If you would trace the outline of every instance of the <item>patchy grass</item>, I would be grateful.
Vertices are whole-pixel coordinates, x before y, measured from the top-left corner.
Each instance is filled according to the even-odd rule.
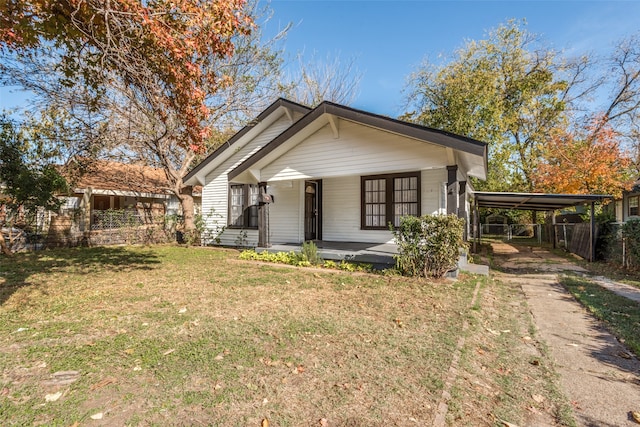
[[[490,313],[501,313],[505,322],[521,322],[526,309],[512,310],[508,294],[487,305],[485,292],[493,288],[492,281],[485,282],[479,303],[470,308],[476,278],[467,277],[457,282],[428,282],[397,277],[292,268],[239,261],[235,251],[167,246],[149,247],[83,248],[20,254],[10,260],[0,257],[0,408],[0,424],[5,425],[156,425],[258,425],[267,418],[272,426],[317,425],[323,417],[332,425],[426,425],[432,421],[457,342],[465,334],[481,337],[481,345],[470,338],[463,352],[463,379],[475,372],[478,348],[495,349],[497,355],[521,340],[519,334],[492,335],[483,332],[490,325],[483,319]],[[450,420],[455,426],[469,407],[484,415],[508,408],[521,420],[525,411],[519,402],[500,402],[477,391],[467,395],[461,381],[454,389],[460,391],[450,404],[456,411]],[[547,381],[546,373],[532,367],[527,380],[518,374],[506,386],[496,381],[494,391],[518,389],[523,381]],[[501,358],[482,362],[488,379],[501,375]],[[68,370],[75,381],[64,385],[53,374]],[[514,363],[527,363],[528,356],[516,353]],[[487,424],[496,418],[477,416]],[[45,400],[59,391],[57,401]],[[473,325],[462,333],[465,320]],[[100,412],[102,420],[90,419]]]
[[[561,279],[561,284],[566,287],[571,294],[594,315],[605,323],[608,329],[622,341],[636,356],[640,357],[640,304],[607,290],[585,278],[580,278],[573,276],[566,276]]]
[[[450,408],[448,420],[451,425],[506,425],[505,421],[514,425],[556,425],[575,426],[570,404],[559,389],[557,375],[548,355],[545,344],[537,339],[534,325],[526,301],[519,289],[499,281],[482,278],[482,288],[477,302],[469,313],[468,320],[469,327],[467,331],[460,364],[461,372],[454,386],[452,393],[456,398]]]

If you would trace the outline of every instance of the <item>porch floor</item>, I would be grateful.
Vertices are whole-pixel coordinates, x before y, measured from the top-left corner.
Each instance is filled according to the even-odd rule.
[[[326,260],[354,262],[372,264],[376,268],[388,268],[395,265],[395,261],[393,255],[397,254],[397,245],[388,243],[383,244],[377,243],[349,242],[319,241],[314,241],[318,248],[318,253],[321,258]],[[302,249],[301,243],[278,243],[266,248],[256,248],[257,252],[267,251],[272,253],[293,251],[299,253]]]

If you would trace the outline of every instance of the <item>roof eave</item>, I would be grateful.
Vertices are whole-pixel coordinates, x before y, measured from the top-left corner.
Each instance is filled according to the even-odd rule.
[[[279,98],[262,112],[248,124],[241,129],[228,140],[215,150],[186,175],[183,177],[183,182],[188,185],[204,185],[204,178],[216,165],[211,163],[224,152],[247,134],[282,106],[304,114],[312,110],[310,108],[292,101],[283,98]]]

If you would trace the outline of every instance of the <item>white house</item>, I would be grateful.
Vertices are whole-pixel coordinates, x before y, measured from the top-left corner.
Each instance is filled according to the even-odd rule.
[[[468,219],[470,188],[468,181],[470,175],[485,180],[487,168],[487,144],[472,139],[324,101],[313,109],[280,98],[184,177],[187,185],[202,185],[202,210],[209,231],[208,238],[225,245],[256,246],[317,240],[344,242],[386,243],[392,241],[388,223],[398,224],[401,215],[411,215],[455,213]]]

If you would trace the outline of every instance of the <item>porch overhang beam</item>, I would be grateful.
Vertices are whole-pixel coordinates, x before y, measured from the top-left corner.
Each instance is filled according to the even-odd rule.
[[[332,114],[328,114],[327,116],[329,124],[331,128],[334,140],[339,138],[338,122],[338,118]]]

